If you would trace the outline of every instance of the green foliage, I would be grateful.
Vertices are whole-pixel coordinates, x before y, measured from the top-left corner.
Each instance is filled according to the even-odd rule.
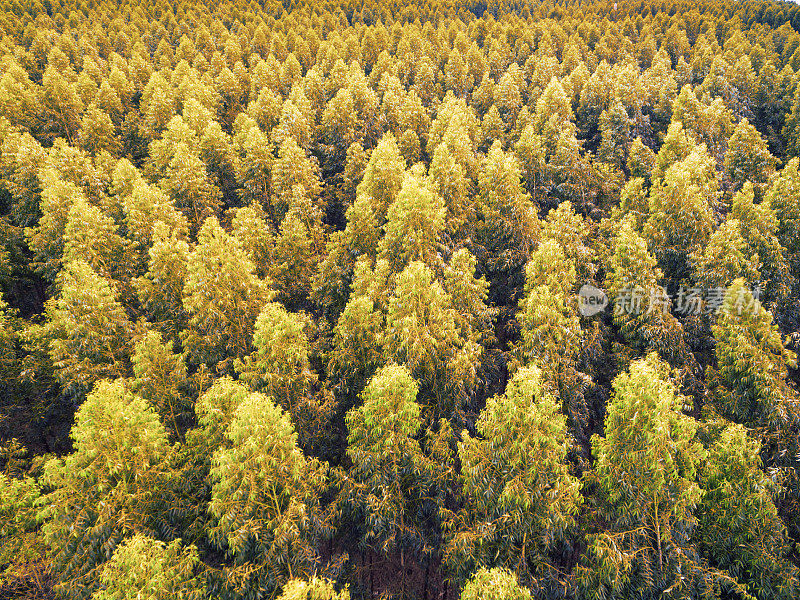
[[[461,600],[529,600],[531,596],[530,591],[520,586],[515,575],[501,568],[486,569],[481,567],[471,578],[469,582],[465,585],[460,597]]]
[[[115,382],[101,381],[78,409],[71,435],[75,452],[62,459],[54,459],[45,464],[44,483],[52,491],[43,497],[39,518],[44,520],[42,530],[58,580],[58,589],[68,597],[77,599],[88,598],[99,586],[104,564],[123,540],[134,534],[169,535],[166,516],[169,505],[167,474],[164,462],[169,450],[166,432],[154,410],[141,398],[132,394],[121,379]]]
[[[292,198],[297,193],[296,186],[300,186],[302,190],[301,194],[307,195],[310,200],[316,201],[320,192],[321,184],[319,180],[318,168],[293,138],[287,138],[278,149],[278,156],[272,167],[272,189],[275,195],[273,202],[274,206],[274,217],[276,224],[282,221],[293,202]]]
[[[574,262],[566,257],[561,247],[556,241],[548,239],[542,242],[532,256],[526,267],[525,297],[521,303],[522,340],[520,346],[523,364],[532,363],[543,369],[543,377],[561,403],[563,412],[567,415],[571,435],[581,441],[586,442],[584,430],[587,426],[588,414],[583,392],[590,382],[589,378],[578,371],[577,364],[582,338],[582,331],[576,309],[575,296],[572,292],[576,280]]]
[[[652,353],[648,358],[632,362],[629,371],[618,375],[614,381],[614,395],[608,408],[604,438],[593,437],[592,442],[595,464],[592,480],[597,487],[597,522],[608,524],[591,537],[585,564],[579,569],[579,586],[588,597],[654,597],[669,590],[678,591],[684,598],[713,592],[721,577],[706,567],[691,544],[691,535],[697,525],[696,510],[703,493],[697,482],[698,470],[708,455],[696,438],[697,422],[681,413],[682,401],[668,377],[668,367]]]
[[[26,240],[34,254],[34,266],[43,276],[50,280],[54,280],[60,268],[64,250],[64,234],[71,206],[83,194],[79,187],[71,182],[63,180],[54,169],[45,169],[40,174],[42,196],[40,207],[42,215],[38,223],[33,227],[26,228],[25,233]]]
[[[695,264],[695,279],[698,283],[706,288],[726,288],[729,283],[738,278],[744,278],[751,286],[755,286],[761,279],[760,269],[761,263],[758,253],[749,254],[750,249],[742,235],[742,227],[738,220],[732,218],[723,223],[712,235],[703,253],[692,255],[692,259]]]
[[[423,180],[420,173],[413,170],[405,175],[402,186],[395,200],[388,209],[384,236],[379,245],[379,257],[387,260],[395,272],[400,272],[411,262],[418,261],[435,268],[439,262],[437,243],[440,234],[444,227],[445,209],[442,199],[430,191]]]
[[[59,383],[66,392],[76,394],[86,394],[98,380],[126,376],[130,370],[130,361],[128,344],[132,327],[111,283],[93,271],[89,265],[82,261],[74,261],[67,264],[59,276],[60,295],[48,301],[46,311],[49,321],[45,328],[50,341],[49,352]]]
[[[464,508],[450,518],[444,556],[449,566],[462,580],[477,567],[501,567],[517,574],[524,583],[541,592],[560,586],[561,577],[553,561],[559,546],[576,524],[576,518],[581,501],[579,480],[569,473],[567,465],[566,420],[552,396],[544,390],[541,372],[537,367],[524,367],[516,373],[504,395],[489,400],[476,425],[479,437],[472,437],[464,432],[457,448],[462,464],[460,479],[463,487]]]
[[[760,199],[774,171],[778,161],[769,151],[767,145],[753,125],[751,125],[747,119],[743,119],[737,126],[729,141],[724,164],[727,174],[738,189],[746,181],[750,181],[754,185]]]
[[[92,104],[86,111],[82,119],[80,134],[78,138],[78,144],[88,152],[94,155],[102,151],[106,151],[112,154],[116,154],[119,150],[119,142],[116,137],[116,133],[114,125],[108,113]]]
[[[157,187],[148,185],[132,165],[124,159],[118,163],[113,176],[112,185],[118,192],[125,215],[124,221],[127,232],[127,254],[135,269],[141,268],[147,263],[148,251],[156,241],[159,222],[163,223],[162,228],[173,232],[177,238],[184,239],[189,229],[185,216],[176,209],[172,201]]]
[[[172,340],[163,343],[161,334],[156,331],[149,331],[135,346],[135,350],[132,360],[134,377],[131,382],[132,391],[148,401],[158,412],[166,426],[169,427],[173,436],[181,436],[181,424],[191,415],[191,404],[182,389],[187,379],[187,370],[184,357],[174,353]]]
[[[202,580],[195,573],[198,569],[199,561],[195,547],[182,548],[180,539],[166,544],[141,534],[137,534],[123,542],[117,547],[111,559],[106,563],[101,576],[101,587],[92,596],[92,600],[132,600],[144,597],[154,600],[165,600],[175,598],[182,600],[193,600],[205,597],[205,590]]]
[[[770,423],[777,424],[786,421],[786,412],[790,408],[797,393],[786,382],[787,367],[796,365],[796,357],[793,352],[786,348],[769,312],[754,298],[742,279],[736,279],[727,290],[719,318],[712,328],[716,342],[719,387],[717,393],[717,398],[722,415],[736,422],[755,427]]]
[[[621,224],[615,239],[613,253],[610,258],[610,271],[606,280],[609,287],[609,296],[614,305],[613,321],[626,342],[625,347],[617,347],[621,360],[626,361],[655,350],[665,359],[676,365],[684,366],[687,362],[691,365],[692,357],[688,355],[681,323],[670,313],[671,301],[659,284],[662,274],[653,256],[649,253],[646,241],[633,229],[633,217],[626,217]]]
[[[268,275],[275,283],[279,299],[289,306],[301,305],[307,298],[311,291],[312,281],[324,247],[324,235],[322,227],[322,216],[319,209],[307,196],[303,187],[296,184],[291,201],[291,206],[281,224],[279,235],[275,241]]]
[[[781,245],[777,237],[778,223],[777,215],[768,204],[754,202],[754,187],[748,180],[732,200],[731,217],[739,221],[742,235],[747,243],[747,254],[757,254],[761,262],[761,284],[764,288],[765,301],[770,302],[784,298],[789,293],[790,285],[789,267],[785,257],[786,251]]]
[[[527,259],[530,251],[538,238],[540,226],[535,206],[520,184],[521,172],[519,162],[514,155],[503,151],[500,144],[495,142],[490,149],[479,178],[479,212],[482,217],[478,230],[478,239],[485,250],[487,267],[493,272],[508,272],[521,267]]]
[[[41,538],[37,531],[36,504],[41,492],[40,486],[31,477],[15,478],[0,472],[0,520],[3,524],[0,530],[0,589],[9,581],[13,581],[17,573],[26,562],[40,559],[44,553]]]
[[[77,197],[70,207],[63,236],[64,244],[63,262],[68,263],[74,261],[84,261],[97,273],[105,277],[110,278],[121,275],[123,258],[122,253],[124,245],[123,239],[119,236],[113,219],[103,214],[101,210],[89,204],[81,197]]]
[[[274,234],[272,229],[265,219],[265,215],[258,202],[252,205],[236,209],[232,222],[232,234],[240,243],[243,249],[256,268],[256,274],[263,279],[269,271],[274,244]]]
[[[775,232],[782,247],[786,250],[795,280],[800,276],[800,209],[794,199],[797,194],[797,185],[800,178],[798,171],[799,160],[793,157],[775,179],[765,197],[765,202],[774,213],[778,220],[778,228]]]
[[[356,514],[360,527],[360,537],[364,544],[382,553],[397,555],[403,570],[408,558],[429,559],[432,550],[429,544],[430,531],[424,516],[435,510],[440,467],[424,453],[418,437],[423,424],[420,406],[416,401],[418,385],[406,367],[390,365],[379,370],[362,392],[363,404],[348,411],[345,418],[348,431],[347,454],[353,465],[351,470],[352,482],[344,491],[344,500]],[[405,594],[405,571],[400,576],[400,593]]]
[[[698,524],[696,533],[700,550],[712,565],[725,570],[738,581],[747,585],[748,591],[756,598],[790,598],[796,596],[799,584],[797,568],[788,560],[790,549],[785,527],[779,517],[773,501],[776,485],[760,470],[759,443],[749,438],[744,427],[737,425],[727,426],[710,449],[707,464],[702,468],[701,483],[704,490],[703,499],[697,510]]]
[[[694,147],[685,158],[677,161],[665,169],[663,179],[654,183],[649,195],[649,215],[645,228],[645,232],[666,275],[679,279],[685,276],[687,255],[702,249],[707,244],[714,227],[714,215],[713,210],[716,205],[717,183],[712,159],[703,147]]]
[[[334,330],[333,347],[326,356],[328,376],[334,390],[347,397],[354,399],[374,373],[376,369],[384,363],[383,346],[384,315],[376,309],[374,301],[366,295],[359,295],[351,298],[340,317]]]
[[[357,188],[357,196],[363,195],[369,198],[371,207],[379,226],[386,221],[388,209],[394,201],[402,186],[405,167],[405,162],[398,148],[396,140],[392,134],[386,134],[371,154],[361,182]]]
[[[31,501],[50,506],[43,535],[32,520],[2,539],[6,553],[20,552],[0,596],[51,595],[51,580],[67,595],[86,598],[99,589],[102,568],[123,541],[140,533],[101,586],[113,596],[165,596],[203,573],[193,590],[208,597],[378,597],[427,598],[451,596],[474,574],[466,596],[502,595],[540,597],[791,597],[800,538],[800,427],[796,369],[800,228],[796,159],[800,129],[800,6],[763,0],[638,3],[433,0],[427,3],[270,1],[96,3],[11,0],[0,7],[0,292],[0,445],[7,476],[32,476],[46,499],[37,501],[27,479],[0,482],[23,517]],[[134,436],[107,428],[70,454],[69,425],[87,395],[111,406],[104,419],[125,432],[127,415],[166,439],[150,467],[136,467],[143,450],[124,455],[119,469],[139,469],[122,482],[92,474],[108,444]],[[634,414],[626,402],[641,392],[649,421],[634,432],[656,459],[596,443],[593,470],[590,439],[608,418],[609,441]],[[389,378],[406,400],[398,448],[378,447],[391,420]],[[579,316],[576,291],[586,282],[606,291],[610,304],[595,316]],[[37,472],[45,450],[74,461],[48,479]],[[653,351],[675,369],[670,391],[661,365],[642,376],[639,360]],[[468,475],[457,451],[461,430],[485,477]],[[585,485],[548,514],[552,480],[574,491],[578,475]],[[368,415],[357,445],[346,446],[348,419]],[[696,423],[661,405],[680,391]],[[520,447],[549,456],[538,472]],[[750,428],[728,432],[716,413]],[[711,460],[701,465],[694,450],[701,439]],[[287,466],[269,453],[286,441]],[[329,482],[313,457],[330,459]],[[537,380],[523,395],[517,376]],[[676,456],[697,467],[669,469]]]
[[[148,251],[149,257],[147,273],[133,281],[138,298],[147,317],[168,336],[175,336],[179,330],[184,328],[187,321],[183,300],[184,285],[188,274],[189,246],[174,230],[170,230],[165,223],[159,221],[154,224],[153,243]]]
[[[179,209],[183,211],[190,223],[194,232],[198,231],[206,219],[217,214],[221,201],[221,191],[210,179],[206,171],[206,166],[197,154],[195,149],[183,142],[179,142],[171,159],[166,166],[164,177],[160,183],[161,187]]]
[[[255,352],[236,365],[242,380],[253,388],[264,392],[273,398],[287,410],[291,410],[294,404],[309,393],[316,376],[311,372],[308,355],[309,345],[304,329],[308,322],[300,315],[288,313],[282,305],[273,302],[266,305],[256,320],[254,338]]]
[[[460,317],[453,307],[452,299],[434,277],[432,271],[421,262],[412,262],[398,275],[395,289],[389,301],[386,319],[385,346],[387,355],[396,361],[407,366],[412,374],[432,397],[436,418],[449,415],[458,410],[475,382],[477,367],[482,348],[459,328]]]
[[[350,600],[350,595],[346,588],[338,593],[335,590],[333,584],[330,580],[314,577],[307,581],[299,579],[293,579],[286,583],[278,600]]]
[[[198,244],[188,256],[188,272],[183,291],[183,301],[188,317],[188,328],[180,335],[194,363],[204,363],[223,371],[229,369],[230,358],[241,358],[252,351],[252,335],[256,318],[271,295],[266,283],[254,275],[255,268],[238,241],[223,230],[215,218],[210,218],[204,224],[198,236]]]
[[[310,573],[313,566],[313,547],[309,538],[309,528],[313,519],[313,497],[304,492],[310,484],[307,478],[314,478],[315,466],[304,457],[295,443],[297,436],[287,415],[268,397],[261,394],[249,394],[233,412],[233,418],[225,433],[230,447],[221,447],[214,452],[210,476],[213,484],[209,511],[216,521],[210,532],[212,540],[235,561],[226,571],[226,586],[242,597],[258,597],[260,589],[273,590],[282,585],[292,576]]]

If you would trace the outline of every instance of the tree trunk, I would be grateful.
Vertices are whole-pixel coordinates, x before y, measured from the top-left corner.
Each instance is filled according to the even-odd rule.
[[[423,600],[428,600],[428,589],[429,583],[430,565],[431,561],[429,559],[426,564],[424,580],[423,595]]]

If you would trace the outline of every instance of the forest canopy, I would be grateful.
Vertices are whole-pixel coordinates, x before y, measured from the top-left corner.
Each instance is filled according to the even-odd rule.
[[[198,1],[8,0],[0,15],[0,597],[80,600],[179,599],[452,600],[690,598],[786,600],[800,596],[800,8],[784,1],[604,1],[428,0],[413,5],[386,0]]]

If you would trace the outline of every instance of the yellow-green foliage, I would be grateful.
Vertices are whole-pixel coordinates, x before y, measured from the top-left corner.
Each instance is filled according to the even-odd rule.
[[[793,597],[800,563],[800,408],[795,365],[800,317],[800,5],[777,1],[425,0],[415,3],[339,0],[142,0],[9,0],[0,6],[0,466],[0,568],[15,571],[0,587],[2,598],[54,584],[64,598],[359,598],[529,598]],[[586,286],[606,308],[584,315],[581,289]]]

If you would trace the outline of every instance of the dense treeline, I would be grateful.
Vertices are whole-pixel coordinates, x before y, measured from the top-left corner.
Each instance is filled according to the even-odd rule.
[[[435,0],[409,6],[401,2],[67,2],[10,0],[0,13],[0,597],[133,598],[433,599],[792,598],[800,596],[800,392],[796,359],[800,330],[800,7],[786,2],[543,2]]]

